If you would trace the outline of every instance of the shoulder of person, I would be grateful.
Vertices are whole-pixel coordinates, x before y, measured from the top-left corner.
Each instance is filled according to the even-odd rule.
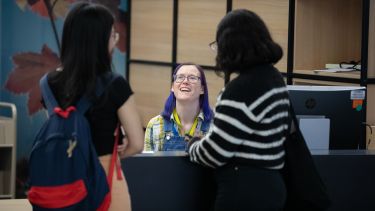
[[[121,93],[121,91],[119,90],[130,90],[131,93],[132,91],[128,82],[122,75],[118,73],[111,72],[102,76],[105,82],[104,83],[104,84],[109,83],[108,85],[110,88],[110,90],[113,90],[120,91],[119,93]]]
[[[147,127],[152,127],[156,125],[160,125],[164,120],[162,116],[160,115],[158,115],[150,119],[147,125]]]
[[[63,70],[60,68],[55,69],[57,70],[52,70],[45,74],[47,74],[47,79],[50,80],[50,79],[55,77]]]
[[[253,101],[257,99],[269,91],[276,87],[282,86],[282,76],[278,73],[277,69],[271,66],[262,66],[253,73],[247,73],[240,75],[231,81],[227,84],[223,93],[221,99],[228,99],[238,101],[248,102],[248,103]]]
[[[99,77],[102,77],[105,81],[113,83],[127,83],[126,79],[121,74],[114,72],[108,72],[103,74]]]
[[[251,95],[253,95],[259,92],[260,88],[259,87],[259,82],[246,75],[240,75],[228,83],[222,91],[221,95],[221,99],[226,99],[239,100],[243,99],[243,97]]]

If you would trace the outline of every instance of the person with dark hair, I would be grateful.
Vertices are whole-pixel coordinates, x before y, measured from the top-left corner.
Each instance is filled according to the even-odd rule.
[[[176,67],[173,74],[173,80],[170,94],[165,103],[165,107],[161,114],[151,119],[146,127],[144,151],[185,151],[187,148],[187,142],[184,140],[188,137],[205,135],[208,131],[213,114],[209,104],[209,100],[206,79],[203,69],[198,65],[191,63],[183,63]]]
[[[61,66],[55,71],[50,72],[47,77],[48,81],[53,93],[62,109],[66,109],[70,106],[74,106],[81,97],[85,95],[91,100],[92,105],[85,115],[89,123],[94,146],[100,161],[107,174],[114,145],[114,132],[119,122],[124,129],[127,135],[126,141],[119,148],[118,153],[121,158],[127,157],[142,152],[144,143],[144,134],[140,118],[137,111],[132,91],[127,81],[121,76],[117,77],[110,83],[101,96],[96,96],[95,91],[96,81],[100,78],[104,80],[105,76],[112,74],[111,61],[111,54],[118,40],[118,33],[113,29],[114,17],[108,9],[102,5],[93,3],[81,2],[74,5],[66,17],[63,28],[60,54]],[[128,188],[125,180],[118,180],[114,177],[112,186],[111,203],[109,210],[131,210]],[[113,175],[117,175],[116,171]]]
[[[285,142],[288,129],[289,101],[287,88],[280,73],[273,65],[279,61],[283,55],[281,47],[274,42],[265,24],[259,16],[253,12],[245,9],[239,9],[230,12],[220,21],[216,33],[216,41],[210,44],[213,49],[217,49],[216,62],[218,69],[222,71],[227,79],[233,73],[238,73],[238,76],[230,81],[219,95],[215,110],[215,114],[210,131],[202,138],[192,138],[189,142],[188,152],[191,161],[214,168],[215,181],[217,186],[216,198],[214,207],[216,211],[223,210],[282,210],[286,199],[286,190],[284,182],[279,170],[283,168],[285,151],[283,144]]]

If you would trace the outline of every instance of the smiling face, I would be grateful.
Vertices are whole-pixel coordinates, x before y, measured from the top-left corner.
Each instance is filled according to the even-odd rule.
[[[199,103],[199,98],[201,94],[204,94],[203,85],[202,87],[200,78],[201,76],[199,70],[193,65],[185,65],[179,68],[177,72],[172,85],[171,91],[173,91],[177,101],[194,101],[192,102],[198,101]]]

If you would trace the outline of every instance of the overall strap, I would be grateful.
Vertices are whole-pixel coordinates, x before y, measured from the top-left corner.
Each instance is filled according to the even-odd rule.
[[[173,124],[172,123],[170,120],[163,117],[164,122],[163,126],[164,132],[168,132],[172,131]]]
[[[173,122],[169,119],[167,119],[163,117],[164,123],[164,124],[163,128],[165,133],[172,132],[173,132],[174,137],[175,136],[179,136],[179,134],[175,127],[174,128]]]
[[[40,85],[43,99],[48,111],[48,115],[51,116],[54,112],[54,108],[59,106],[48,83],[47,73],[41,78],[40,83]]]

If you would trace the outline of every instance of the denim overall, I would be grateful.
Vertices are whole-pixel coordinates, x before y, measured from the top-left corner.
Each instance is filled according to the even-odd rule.
[[[165,133],[164,142],[162,147],[162,151],[186,151],[187,149],[187,143],[184,139],[184,136],[180,136],[173,123],[171,120],[164,119],[164,128],[163,128]],[[203,134],[207,133],[208,129],[209,129],[210,123],[209,121],[202,121],[201,124],[200,130]],[[197,128],[198,129],[199,127],[199,122]]]

